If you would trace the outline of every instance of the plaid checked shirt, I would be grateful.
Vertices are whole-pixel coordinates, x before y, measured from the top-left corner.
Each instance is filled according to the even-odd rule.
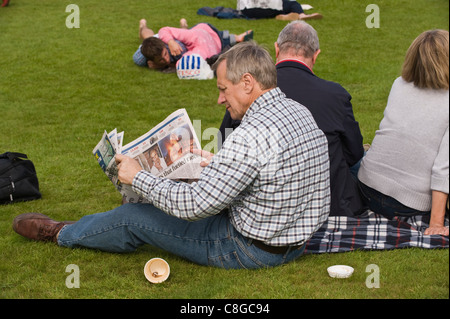
[[[145,171],[138,172],[133,181],[133,190],[144,196],[155,206],[169,214],[186,220],[196,220],[217,214],[228,207],[232,224],[243,236],[262,241],[271,246],[302,245],[328,218],[330,200],[329,177],[329,167],[327,141],[322,131],[317,126],[311,114],[305,107],[286,97],[277,87],[256,99],[247,111],[240,125],[227,139],[220,150],[202,172],[199,181],[191,184],[178,183],[165,179],[157,178]]]

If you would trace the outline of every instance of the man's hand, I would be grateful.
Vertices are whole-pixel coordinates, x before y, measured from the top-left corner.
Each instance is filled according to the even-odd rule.
[[[168,45],[170,53],[174,56],[177,56],[181,54],[182,53],[182,49],[178,42],[172,39],[173,40],[169,40]]]
[[[118,154],[116,156],[116,162],[118,166],[118,177],[120,181],[124,184],[127,184],[131,185],[134,178],[137,173],[142,170],[142,168],[138,162],[130,157],[124,155]]]
[[[209,152],[197,149],[193,149],[192,152],[194,154],[199,155],[202,157],[202,161],[200,164],[200,166],[205,167],[208,165],[214,155],[214,154]]]

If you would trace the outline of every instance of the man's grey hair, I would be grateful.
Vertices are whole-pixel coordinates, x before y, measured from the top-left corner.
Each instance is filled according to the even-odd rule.
[[[307,58],[312,58],[314,54],[319,50],[319,39],[316,30],[312,26],[305,22],[300,20],[296,20],[288,24],[280,33],[277,40],[277,43],[281,53],[290,53],[296,55],[301,55]]]
[[[219,56],[218,60],[213,64],[212,68],[215,72],[222,61],[226,61],[226,78],[234,84],[237,84],[245,73],[251,74],[260,85],[262,90],[274,88],[277,86],[277,74],[275,65],[271,56],[267,50],[257,44],[253,41],[245,41],[247,42],[238,43],[229,50]]]

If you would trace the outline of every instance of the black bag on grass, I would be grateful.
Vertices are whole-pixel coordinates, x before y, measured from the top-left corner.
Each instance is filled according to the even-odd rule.
[[[0,204],[5,204],[23,201],[27,201],[41,198],[41,194],[39,190],[39,184],[34,165],[32,161],[28,160],[27,155],[21,153],[7,152],[0,155]]]

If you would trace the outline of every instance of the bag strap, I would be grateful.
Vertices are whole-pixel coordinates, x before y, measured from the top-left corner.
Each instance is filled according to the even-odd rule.
[[[12,161],[13,160],[17,158],[21,158],[28,159],[27,155],[22,153],[14,152],[7,152],[0,155],[0,158],[7,158]]]

